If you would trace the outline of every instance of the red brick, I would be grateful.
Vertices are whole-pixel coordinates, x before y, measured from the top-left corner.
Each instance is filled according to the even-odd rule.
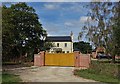
[[[38,54],[35,54],[34,57],[34,66],[44,66],[44,60],[45,52],[43,51]]]

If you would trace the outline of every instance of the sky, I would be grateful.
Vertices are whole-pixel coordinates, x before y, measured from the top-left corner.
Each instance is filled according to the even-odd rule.
[[[84,23],[87,19],[88,16],[86,16],[89,10],[90,9],[82,6],[84,6],[88,4],[87,2],[27,2],[27,5],[32,7],[36,10],[36,14],[38,15],[40,23],[41,23],[43,27],[47,32],[49,37],[50,36],[70,36],[71,30],[73,33],[74,37],[74,41],[78,41],[78,35],[82,28],[85,24]],[[7,5],[5,6],[10,6],[11,3],[3,3]],[[84,38],[80,40],[86,41],[88,40]],[[11,4],[16,4],[14,3],[13,3]]]
[[[89,2],[64,2],[66,0],[63,0],[63,2],[58,2],[60,1],[58,0],[55,2],[26,2],[28,6],[30,6],[34,8],[36,10],[36,14],[38,15],[40,23],[41,23],[43,27],[47,32],[49,37],[50,36],[69,36],[72,30],[74,37],[74,42],[78,41],[78,37],[79,33],[80,32],[82,31],[82,27],[86,24],[83,24],[88,20],[86,19],[90,16],[87,16],[88,12],[89,10],[90,12],[90,9],[83,6],[85,6],[89,4]],[[15,4],[15,1],[15,0],[14,1],[14,2],[8,3],[9,2],[5,3],[8,6],[10,6],[11,3],[14,4]],[[87,41],[89,41],[83,36],[84,37],[80,40]],[[47,1],[49,0],[44,0]],[[10,0],[6,0],[8,1]],[[31,0],[27,0],[29,1]]]
[[[42,3],[28,3],[29,6],[31,6],[36,9],[36,13],[37,13],[39,17],[39,20],[42,24],[44,29],[45,27],[46,31],[47,29],[48,35],[52,36],[56,35],[54,36],[69,36],[71,31],[73,32],[74,36],[74,41],[75,41],[79,40],[77,39],[78,35],[81,30],[82,26],[83,26],[87,16],[86,17],[87,11],[87,9],[85,8],[83,8],[83,3],[57,3],[53,2],[55,3],[49,3],[51,2],[46,3],[40,2]]]
[[[111,2],[116,2],[120,1],[120,0],[0,0],[2,2],[91,2],[89,1],[96,2],[102,2],[100,1],[104,2],[113,1]]]

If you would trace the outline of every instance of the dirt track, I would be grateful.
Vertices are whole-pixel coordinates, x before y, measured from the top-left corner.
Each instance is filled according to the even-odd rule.
[[[20,75],[20,76],[24,83],[25,82],[96,82],[93,80],[85,79],[83,78],[74,76],[72,71],[74,70],[74,67],[50,67],[44,66],[46,67],[37,67],[25,68],[21,68],[11,69],[10,72],[15,74]]]

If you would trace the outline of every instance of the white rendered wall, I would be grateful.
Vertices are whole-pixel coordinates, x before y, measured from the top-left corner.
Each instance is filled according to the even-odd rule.
[[[57,48],[57,43],[59,43],[59,48],[62,48],[62,51],[65,51],[66,54],[68,50],[70,54],[71,53],[73,52],[73,42],[53,42]],[[65,43],[67,43],[67,47],[65,47]]]

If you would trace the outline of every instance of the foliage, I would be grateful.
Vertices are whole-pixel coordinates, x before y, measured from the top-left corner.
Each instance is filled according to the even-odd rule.
[[[83,32],[79,32],[78,39],[78,41],[80,41],[83,35]]]
[[[45,30],[42,28],[42,24],[39,24],[41,23],[37,20],[39,19],[36,13],[35,14],[35,10],[31,7],[26,5],[28,4],[24,3],[18,3],[16,4],[12,4],[10,7],[2,6],[2,25],[3,31],[2,35],[3,41],[2,39],[3,47],[3,51],[2,49],[3,55],[3,61],[6,60],[8,60],[20,57],[21,56],[26,54],[24,53],[27,53],[29,58],[30,56],[30,59],[32,55],[33,57],[34,50],[35,48],[39,48],[38,49],[42,47],[43,43],[43,41],[42,41],[46,35],[47,35]]]
[[[113,63],[115,60],[115,55],[118,54],[119,54],[120,48],[120,46],[118,45],[120,41],[119,40],[120,33],[119,28],[119,7],[120,9],[119,5],[119,1],[118,3],[108,2],[92,2],[88,7],[90,8],[90,12],[88,13],[88,17],[89,17],[87,22],[85,24],[87,25],[83,27],[84,32],[85,31],[87,31],[87,39],[88,37],[90,41],[94,43],[92,44],[96,47],[103,46],[106,48],[106,52],[112,55],[113,57]]]
[[[44,47],[45,50],[49,50],[56,45],[53,44],[55,43],[49,42],[45,42]]]
[[[2,8],[1,6],[0,9],[0,55],[2,55],[2,10],[1,12]]]
[[[114,4],[116,5],[114,8],[114,12],[115,12],[113,20],[114,23],[113,28],[113,34],[115,47],[114,53],[116,53],[116,55],[120,56],[120,27],[119,29],[120,25],[120,17],[119,19],[120,15],[119,17],[120,13],[120,2]]]
[[[97,80],[95,81],[107,82],[111,83],[118,82],[119,73],[118,75],[119,71],[118,73],[118,65],[116,64],[107,63],[96,61],[92,61],[92,64],[91,64],[89,69],[83,70],[79,70],[75,71],[75,75],[79,75],[78,76],[90,79]]]
[[[111,19],[113,16],[111,15],[112,11],[112,3],[110,2],[93,2],[95,3],[90,3],[89,7],[90,7],[91,10],[88,14],[89,17],[87,22],[86,23],[86,27],[85,25],[83,29],[88,31],[87,33],[87,37],[88,37],[90,41],[92,41],[95,46],[95,47],[102,46],[104,46],[107,50],[109,46],[110,48],[112,38],[112,23]]]
[[[81,53],[86,53],[84,54],[88,53],[91,53],[92,49],[92,46],[90,45],[91,44],[83,41],[79,41],[81,42],[77,42],[73,43],[74,49],[78,49]]]

